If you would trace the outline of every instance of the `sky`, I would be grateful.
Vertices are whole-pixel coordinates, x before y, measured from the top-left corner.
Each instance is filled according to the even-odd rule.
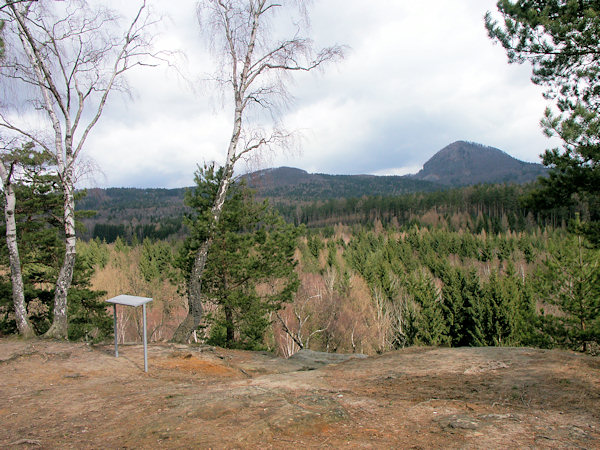
[[[317,0],[309,10],[311,25],[309,32],[317,48],[338,44],[347,46],[345,59],[318,72],[294,74],[289,87],[293,99],[279,117],[287,129],[295,131],[299,137],[295,148],[261,155],[236,169],[238,173],[270,167],[287,166],[300,168],[312,173],[398,175],[418,172],[427,160],[446,145],[458,140],[467,140],[498,148],[520,160],[540,163],[540,155],[546,148],[558,146],[543,135],[539,123],[547,103],[542,94],[543,90],[530,82],[531,70],[529,65],[509,65],[503,48],[488,38],[483,19],[486,11],[495,11],[495,0],[433,0],[416,2],[403,0]],[[172,188],[192,185],[195,168],[206,162],[223,163],[231,131],[232,106],[205,81],[214,70],[214,62],[201,35],[193,0],[150,0],[157,14],[165,14],[156,43],[159,48],[179,50],[178,71],[165,67],[138,70],[128,73],[131,95],[112,95],[100,121],[88,139],[83,155],[97,170],[79,183],[82,187],[151,187]],[[134,3],[117,0],[113,5],[127,15]]]

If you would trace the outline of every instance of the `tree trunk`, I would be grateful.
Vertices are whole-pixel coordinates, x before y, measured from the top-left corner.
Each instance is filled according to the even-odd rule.
[[[226,322],[226,342],[229,347],[233,343],[235,338],[234,334],[233,313],[231,307],[225,305],[224,310]]]
[[[207,259],[209,250],[212,244],[212,238],[208,238],[200,247],[196,256],[188,284],[188,313],[186,317],[176,330],[171,340],[173,342],[186,343],[189,338],[191,333],[197,328],[203,315],[202,296],[201,288],[202,276]]]
[[[12,292],[16,323],[20,334],[27,339],[35,336],[34,330],[27,316],[24,295],[24,288],[22,276],[20,259],[18,249],[16,228],[15,211],[16,197],[8,176],[2,166],[2,179],[4,187],[5,205],[4,209],[6,222],[6,238],[9,256],[9,261],[11,273]]]
[[[233,162],[236,148],[240,133],[241,125],[241,119],[235,121],[234,130],[229,149],[225,168],[211,212],[212,223],[209,232],[209,237],[199,248],[194,261],[188,284],[188,313],[186,317],[176,330],[170,342],[184,343],[187,342],[191,334],[198,326],[203,314],[201,286],[202,282],[202,278],[209,251],[213,241],[213,235],[220,220],[226,197],[233,173]]]
[[[263,92],[269,92],[272,88],[265,87],[252,91],[251,86],[269,70],[312,70],[330,57],[318,58],[317,62],[313,61],[306,67],[298,65],[294,55],[288,55],[289,50],[293,53],[295,48],[304,46],[301,39],[286,41],[280,47],[255,60],[254,53],[260,32],[261,17],[278,4],[267,6],[265,0],[259,0],[256,4],[252,1],[249,9],[244,8],[245,2],[236,2],[226,5],[221,2],[214,2],[218,22],[222,28],[227,46],[227,52],[232,64],[230,78],[234,101],[233,128],[225,162],[225,168],[215,201],[211,210],[212,221],[208,238],[201,246],[196,256],[189,284],[188,295],[188,315],[175,332],[172,340],[176,342],[186,342],[200,319],[202,313],[200,289],[202,277],[209,249],[212,243],[212,237],[219,222],[223,207],[232,178],[235,163],[242,155],[257,149],[264,143],[264,139],[252,144],[248,144],[238,153],[237,148],[241,136],[243,112],[247,104],[254,101],[264,106],[260,100]],[[243,15],[248,14],[244,30],[238,33],[235,16],[239,13]],[[329,54],[337,54],[337,49]],[[243,65],[240,72],[238,64]],[[279,90],[273,87],[274,92]]]
[[[75,232],[74,203],[73,182],[69,168],[63,181],[64,203],[65,252],[65,256],[63,262],[56,284],[54,301],[53,322],[49,330],[45,333],[44,337],[48,338],[63,339],[68,339],[67,297],[72,281],[76,255],[76,237]]]

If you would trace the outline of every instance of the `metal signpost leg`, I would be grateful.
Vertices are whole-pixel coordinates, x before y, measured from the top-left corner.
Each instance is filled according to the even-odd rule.
[[[143,333],[144,355],[144,372],[148,372],[147,350],[147,334],[146,327],[147,327],[146,320],[146,304],[143,304]]]
[[[117,307],[116,303],[114,304],[113,305],[114,325],[114,330],[115,350],[115,357],[118,357],[118,344],[117,325]]]

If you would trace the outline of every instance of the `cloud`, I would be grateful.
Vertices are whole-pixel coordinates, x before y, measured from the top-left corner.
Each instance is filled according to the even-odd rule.
[[[362,8],[343,8],[339,2],[325,2],[331,10],[322,12],[322,16],[332,17],[337,7],[344,11],[345,27],[336,29],[340,36],[354,42],[347,58],[337,69],[330,70],[320,84],[315,78],[301,90],[308,98],[294,115],[294,121],[301,129],[303,124],[312,131],[301,163],[309,162],[331,173],[397,173],[397,167],[418,167],[438,150],[455,140],[466,139],[500,147],[520,158],[531,161],[539,161],[537,156],[548,143],[539,130],[538,123],[545,104],[539,88],[530,84],[528,67],[507,65],[504,51],[490,42],[483,25],[485,9],[494,9],[494,2],[478,1],[424,3],[384,2],[382,7],[372,8],[365,17]],[[318,92],[327,92],[327,102],[318,101]],[[331,109],[330,105],[346,105],[342,112]]]
[[[188,186],[192,184],[194,172],[197,164],[215,160],[222,163],[227,134],[230,128],[229,124],[223,117],[205,113],[185,116],[165,114],[155,114],[153,120],[135,121],[125,128],[121,122],[111,119],[105,120],[100,128],[95,131],[96,137],[94,141],[94,160],[101,167],[107,182],[110,186],[131,187],[173,187]]]
[[[312,172],[393,174],[420,167],[434,153],[455,140],[466,139],[501,148],[517,158],[539,162],[538,154],[552,145],[541,133],[538,122],[546,105],[539,88],[530,83],[530,67],[507,65],[505,51],[488,40],[482,18],[487,10],[495,10],[495,0],[469,0],[418,2],[338,0],[315,2],[311,10],[312,34],[316,46],[347,44],[349,48],[345,60],[320,72],[296,74],[289,88],[295,99],[284,111],[282,119],[286,126],[303,134],[300,153],[281,153],[265,161],[272,165],[296,166]],[[210,85],[195,82],[214,67],[200,38],[193,2],[186,0],[173,9],[171,2],[156,2],[156,9],[172,13],[157,43],[186,50],[185,78],[163,68],[133,72],[129,80],[134,92],[132,98],[115,96],[89,141],[87,151],[107,175],[100,185],[177,187],[191,184],[196,164],[213,160],[222,162],[231,130],[231,113],[218,102],[219,96]]]

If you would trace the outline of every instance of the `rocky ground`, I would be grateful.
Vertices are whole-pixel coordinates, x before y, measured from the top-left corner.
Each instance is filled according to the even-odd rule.
[[[143,372],[143,351],[140,345],[120,346],[120,357],[115,359],[112,346],[91,346],[86,344],[35,340],[0,339],[0,448],[303,448],[307,447],[426,448],[600,448],[600,358],[570,352],[506,348],[411,348],[374,357],[349,359],[307,352],[285,361],[270,354],[181,345],[150,345],[148,374]]]

